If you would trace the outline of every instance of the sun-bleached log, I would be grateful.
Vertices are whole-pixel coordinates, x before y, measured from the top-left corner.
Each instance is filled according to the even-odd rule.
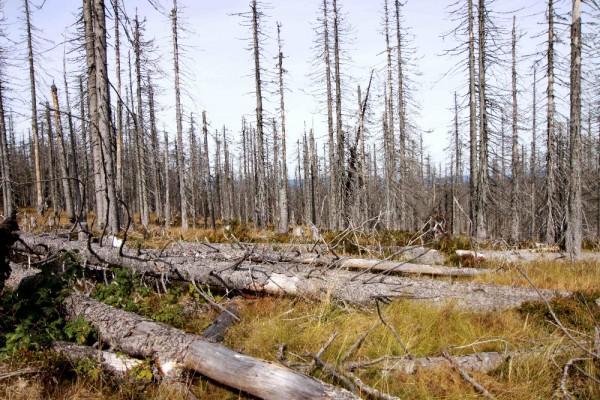
[[[527,262],[560,261],[571,261],[569,254],[558,252],[542,251],[530,249],[498,250],[480,250],[476,251],[470,250],[459,250],[455,250],[455,254],[460,257],[469,257],[477,259],[479,261],[516,262]],[[577,257],[577,261],[600,261],[600,253],[584,252]]]
[[[277,364],[241,354],[219,344],[210,342],[196,335],[188,334],[167,325],[155,322],[141,316],[112,307],[82,295],[72,294],[65,299],[64,305],[69,318],[82,318],[90,323],[99,333],[101,338],[115,349],[134,357],[155,359],[163,375],[168,377],[183,369],[192,370],[224,385],[264,399],[358,399],[352,393]]]
[[[125,377],[132,369],[141,365],[143,361],[121,354],[117,354],[111,351],[97,350],[91,347],[61,341],[57,341],[52,344],[52,350],[64,356],[70,361],[74,363],[84,359],[96,360],[104,370],[118,377]]]

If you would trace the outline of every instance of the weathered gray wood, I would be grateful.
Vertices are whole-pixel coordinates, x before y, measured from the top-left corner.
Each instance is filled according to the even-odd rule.
[[[455,254],[461,257],[465,256],[474,257],[482,261],[515,262],[553,261],[567,261],[571,259],[567,253],[561,252],[538,251],[529,249],[515,249],[513,250],[456,250]],[[580,261],[600,261],[600,253],[594,252],[582,252],[576,259]]]
[[[195,335],[188,334],[164,324],[154,322],[141,316],[118,309],[81,295],[70,295],[65,301],[65,308],[70,318],[82,317],[98,330],[102,339],[118,350],[135,357],[147,357],[156,359],[163,374],[168,376],[181,369],[190,369],[227,386],[253,395],[263,399],[356,399],[357,397],[345,390],[299,373],[283,366],[238,353],[219,344],[209,342]]]
[[[451,366],[450,361],[441,355],[434,357],[422,357],[418,358],[398,357],[387,357],[365,362],[358,362],[348,363],[347,368],[352,369],[375,368],[382,371],[395,371],[407,374],[413,374],[419,370],[423,370]],[[507,353],[489,352],[483,352],[462,356],[453,356],[452,359],[457,365],[466,370],[487,373],[496,369],[502,365],[508,358],[511,355]]]
[[[110,265],[128,268],[138,273],[165,278],[196,282],[222,288],[241,290],[277,295],[299,296],[314,299],[329,298],[353,304],[365,304],[380,298],[400,298],[420,300],[436,304],[444,304],[451,300],[461,307],[478,311],[500,310],[517,306],[526,301],[538,300],[539,296],[535,290],[527,288],[474,283],[441,281],[430,279],[420,279],[364,273],[358,277],[356,273],[337,269],[314,268],[308,265],[288,263],[258,264],[248,260],[222,261],[199,254],[194,256],[158,258],[147,254],[138,255],[136,250],[124,249],[125,257],[121,257],[117,248],[91,245],[95,254],[88,251],[86,242],[71,241],[46,235],[23,234],[22,239],[31,247],[39,248],[39,244],[46,246],[51,252],[68,251],[79,253],[82,262],[94,265]],[[543,290],[543,295],[548,298],[569,293],[549,290]]]
[[[134,368],[142,364],[142,361],[128,356],[114,353],[109,351],[97,350],[88,346],[84,346],[62,341],[57,341],[52,344],[52,349],[58,353],[63,355],[72,362],[76,362],[85,359],[90,359],[98,361],[99,365],[106,371],[111,373],[119,377],[123,377]]]
[[[224,340],[227,330],[239,320],[238,315],[238,307],[234,304],[228,305],[203,332],[202,337],[208,341],[216,343],[221,342]]]

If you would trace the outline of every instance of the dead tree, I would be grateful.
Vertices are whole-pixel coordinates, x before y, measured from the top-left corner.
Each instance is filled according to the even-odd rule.
[[[159,153],[158,132],[156,120],[155,105],[154,89],[149,73],[147,78],[148,92],[148,104],[150,128],[150,136],[152,160],[159,160]],[[154,193],[154,210],[159,221],[162,220],[162,198],[160,182],[160,162],[151,162],[151,170],[152,190]]]
[[[177,0],[173,0],[173,8],[171,12],[172,31],[173,51],[174,72],[175,80],[175,96],[176,114],[177,136],[177,144],[178,150],[177,155],[177,162],[179,183],[179,187],[181,202],[180,206],[181,216],[181,226],[183,230],[187,230],[189,226],[187,209],[186,192],[186,182],[184,168],[183,137],[183,129],[182,122],[183,114],[181,102],[180,85],[179,51],[178,38],[178,33]]]
[[[207,218],[210,216],[212,230],[216,230],[216,225],[215,210],[212,191],[211,187],[210,166],[208,147],[208,127],[206,115],[206,111],[202,111],[203,150],[202,155],[202,169],[204,173],[204,188],[206,192],[205,196],[204,213],[204,224],[207,228]]]
[[[476,214],[475,225],[476,230],[475,237],[480,240],[487,238],[486,216],[486,212],[488,188],[488,121],[486,93],[486,70],[487,66],[486,55],[486,15],[485,0],[479,0],[478,5],[478,66],[479,106],[479,157],[477,187]]]
[[[516,46],[517,42],[516,33],[516,17],[513,16],[512,41],[512,146],[511,169],[511,241],[518,242],[520,238],[520,220],[519,215],[520,211],[519,196],[520,192],[519,181],[519,159],[518,128],[517,83],[516,54]]]
[[[52,98],[54,109],[54,120],[56,129],[57,147],[58,152],[57,156],[60,173],[60,179],[63,192],[63,196],[65,204],[65,209],[68,217],[71,222],[75,221],[75,212],[73,204],[73,198],[71,188],[70,176],[68,168],[67,155],[67,151],[64,140],[58,97],[57,89],[53,82],[51,89]]]
[[[146,228],[149,226],[149,212],[147,182],[146,152],[143,105],[142,102],[141,51],[141,34],[138,16],[136,14],[134,22],[134,46],[135,60],[136,82],[136,93],[137,107],[135,128],[138,173],[138,187],[140,199],[140,212],[142,225]],[[182,202],[186,200],[182,197]]]
[[[166,131],[164,133],[165,148],[164,146],[164,181],[165,193],[164,216],[164,222],[166,228],[170,227],[171,221],[171,211],[170,194],[169,163],[169,140]]]
[[[531,143],[530,166],[531,191],[530,210],[531,217],[530,228],[530,238],[535,240],[538,236],[537,227],[537,198],[536,193],[537,187],[536,183],[537,175],[537,66],[534,62],[533,69],[532,107],[532,139]]]
[[[288,215],[288,183],[286,137],[285,109],[284,94],[285,88],[283,78],[284,71],[283,64],[283,57],[281,35],[281,24],[277,23],[277,30],[278,54],[278,67],[279,89],[280,104],[281,142],[281,166],[277,169],[280,171],[278,192],[279,190],[278,199],[279,218],[278,233],[287,233],[289,228]]]
[[[254,63],[255,92],[256,98],[256,130],[257,162],[256,167],[257,177],[256,200],[256,218],[255,222],[259,228],[267,225],[267,199],[266,188],[264,131],[263,114],[263,104],[261,72],[260,62],[261,58],[260,33],[260,20],[263,14],[258,8],[256,0],[252,0],[251,4],[252,24],[252,47]]]
[[[116,108],[116,126],[117,130],[116,145],[116,152],[115,156],[116,160],[116,183],[117,191],[122,198],[123,194],[123,115],[122,92],[121,64],[120,49],[120,19],[119,2],[114,0],[113,1],[114,25],[115,23],[114,32],[115,64],[116,86],[117,97]]]
[[[29,6],[29,0],[24,0],[28,53],[29,74],[31,97],[31,122],[33,141],[33,151],[35,175],[35,181],[36,203],[38,214],[42,213],[44,206],[43,202],[42,181],[41,167],[40,138],[38,129],[37,112],[37,101],[33,47],[32,40],[32,31],[31,18]]]
[[[469,81],[469,149],[470,153],[469,182],[470,224],[471,222],[470,231],[471,236],[476,236],[476,222],[478,218],[478,208],[477,204],[478,200],[477,191],[478,177],[479,167],[478,169],[477,144],[477,125],[475,63],[475,42],[474,29],[473,0],[468,0],[468,59]]]
[[[386,104],[387,110],[387,142],[389,169],[388,181],[386,185],[386,224],[388,229],[396,225],[396,216],[395,191],[391,191],[396,185],[396,160],[394,120],[394,106],[393,85],[392,62],[392,51],[389,34],[390,27],[388,5],[388,1],[384,0],[384,32],[386,49],[387,69],[387,100]]]
[[[547,126],[546,157],[546,210],[545,233],[545,239],[548,244],[554,243],[556,233],[555,229],[554,210],[555,179],[554,140],[555,133],[554,124],[554,60],[554,11],[553,0],[548,0],[548,9],[547,13],[548,23],[547,76]]]
[[[340,64],[340,17],[337,4],[337,0],[332,0],[334,52],[334,66],[336,113],[336,145],[337,143],[336,160],[337,164],[336,171],[336,190],[338,193],[338,204],[336,210],[336,218],[338,228],[346,227],[348,221],[343,219],[342,213],[345,208],[345,187],[344,183],[345,167],[345,136],[342,117],[342,90]]]
[[[104,208],[101,220],[103,224],[107,224],[111,232],[115,233],[119,232],[119,224],[118,203],[116,195],[116,186],[114,164],[114,155],[113,146],[114,142],[111,118],[111,108],[109,92],[109,83],[107,67],[107,54],[105,5],[103,0],[94,0],[93,20],[95,64],[98,116],[97,122],[100,144],[101,167],[105,181],[103,182],[104,194]]]
[[[9,217],[15,209],[14,197],[12,181],[11,165],[9,153],[4,105],[4,77],[0,74],[0,172],[2,177],[3,201],[3,209],[5,217]],[[0,259],[0,263],[4,262]]]
[[[400,169],[399,176],[400,180],[399,191],[399,208],[400,212],[399,219],[399,228],[405,231],[408,227],[407,222],[406,186],[406,182],[408,178],[407,167],[407,142],[408,136],[407,127],[406,104],[405,81],[403,47],[403,36],[401,28],[401,14],[400,10],[401,4],[399,0],[394,0],[395,6],[396,37],[398,88],[397,92],[398,98],[399,132],[399,145]]]
[[[564,248],[574,259],[581,254],[582,243],[582,209],[581,176],[581,51],[582,47],[581,38],[581,0],[573,0],[572,4],[571,43],[570,92],[570,105],[569,134],[570,138],[568,195],[567,214],[567,227]]]

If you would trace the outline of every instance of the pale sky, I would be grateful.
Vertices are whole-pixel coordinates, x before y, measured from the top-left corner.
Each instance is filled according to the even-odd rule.
[[[250,36],[248,29],[240,24],[241,18],[232,14],[249,11],[248,0],[179,0],[182,22],[187,31],[179,40],[185,48],[184,62],[186,95],[185,112],[198,115],[206,109],[213,130],[225,124],[233,135],[239,135],[242,114],[253,122],[255,104],[252,62],[246,39]],[[451,110],[454,91],[465,94],[464,77],[461,73],[445,76],[455,63],[465,60],[442,55],[443,51],[459,44],[452,37],[442,38],[456,24],[447,16],[451,0],[408,0],[403,8],[404,23],[410,30],[416,52],[414,61],[420,74],[412,75],[421,112],[410,116],[426,134],[424,144],[435,160],[443,161],[449,126],[454,118]],[[302,134],[304,123],[314,123],[317,138],[325,138],[323,108],[314,94],[317,88],[309,76],[313,69],[315,35],[313,31],[321,0],[272,0],[265,11],[269,16],[262,27],[268,36],[263,67],[274,71],[275,65],[276,20],[282,22],[287,86],[286,100],[288,140],[293,143]],[[343,45],[352,61],[343,68],[352,78],[344,83],[354,93],[357,83],[365,89],[371,68],[377,69],[373,95],[378,109],[381,102],[382,84],[385,74],[384,38],[382,34],[383,0],[338,0],[351,30]],[[45,52],[38,64],[44,66],[45,72],[40,74],[38,97],[48,96],[52,78],[62,90],[63,35],[67,29],[72,30],[80,0],[31,0],[33,11],[32,20],[39,30],[38,50]],[[158,100],[161,109],[159,127],[165,126],[170,135],[174,136],[174,98],[170,34],[171,30],[168,14],[172,1],[156,0],[164,10],[155,10],[147,0],[124,0],[130,18],[138,11],[140,18],[147,18],[146,39],[154,38],[165,75],[156,82],[162,90]],[[519,31],[527,33],[519,41],[521,85],[520,105],[524,109],[530,106],[530,72],[532,59],[524,57],[536,51],[544,39],[531,36],[543,31],[545,0],[497,0],[491,7],[501,13],[499,24],[508,27],[505,39],[509,36],[512,14],[506,11],[516,10]],[[27,127],[29,92],[24,51],[16,57],[11,94],[23,102],[13,101],[11,107],[24,113],[18,125],[23,133]],[[5,5],[8,37],[17,42],[24,34],[22,0],[8,0]],[[268,99],[267,110],[273,112],[278,103],[276,94],[264,94]],[[127,54],[125,49],[122,53],[123,79],[127,76]],[[379,110],[373,117],[372,131],[379,127]],[[109,73],[114,74],[113,52],[110,48]],[[347,99],[349,109],[356,109],[354,96]],[[293,157],[295,146],[290,146],[287,157]],[[113,23],[109,21],[110,42],[113,34]],[[523,137],[528,137],[527,125],[524,121]],[[71,63],[67,68],[72,71],[75,67]],[[347,123],[354,127],[354,118]]]

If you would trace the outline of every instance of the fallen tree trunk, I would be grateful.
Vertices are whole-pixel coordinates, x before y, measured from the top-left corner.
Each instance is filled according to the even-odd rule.
[[[123,249],[123,256],[119,255],[119,249],[92,244],[90,252],[86,243],[45,236],[27,236],[22,238],[30,247],[39,248],[41,244],[50,252],[67,251],[77,253],[82,263],[125,267],[143,275],[155,276],[164,280],[169,279],[200,283],[229,290],[243,290],[269,294],[299,296],[315,299],[329,298],[353,304],[365,304],[381,298],[400,298],[422,300],[432,303],[444,303],[451,300],[462,307],[477,311],[501,310],[517,306],[525,301],[540,300],[537,291],[527,288],[463,282],[452,282],[429,279],[418,279],[369,273],[356,274],[348,271],[333,269],[313,268],[309,265],[284,263],[257,264],[245,259],[234,261],[216,261],[201,254],[193,257],[167,257],[160,259],[151,254],[140,254],[130,249]],[[541,294],[548,298],[569,293],[545,290]]]
[[[61,354],[73,363],[77,362],[84,359],[91,359],[97,361],[104,370],[120,378],[124,378],[132,369],[142,364],[142,361],[128,356],[108,351],[98,350],[88,346],[84,346],[62,341],[58,341],[53,343],[51,348],[56,352]]]
[[[459,250],[455,250],[455,254],[460,257],[470,257],[480,261],[518,262],[554,261],[571,261],[569,254],[558,252],[552,252],[538,251],[526,249],[502,250],[480,250],[476,251],[470,250]],[[577,257],[577,261],[600,261],[600,253],[584,252]]]
[[[406,374],[413,374],[419,370],[423,370],[444,367],[451,367],[450,361],[442,356],[437,357],[422,357],[418,358],[398,357],[382,357],[374,360],[361,362],[352,362],[347,364],[347,368],[351,370],[370,368],[376,368],[382,371],[394,371]],[[461,356],[452,356],[451,358],[459,367],[468,371],[473,371],[483,373],[491,372],[499,367],[510,357],[510,353],[488,352],[482,352],[473,354]]]
[[[70,318],[82,317],[97,329],[102,340],[107,342],[115,349],[135,357],[152,358],[156,360],[162,372],[167,376],[183,369],[193,370],[224,385],[250,394],[263,399],[357,399],[352,393],[276,364],[238,353],[219,344],[209,342],[195,335],[185,333],[177,329],[107,305],[82,295],[70,295],[64,302],[65,308]]]

